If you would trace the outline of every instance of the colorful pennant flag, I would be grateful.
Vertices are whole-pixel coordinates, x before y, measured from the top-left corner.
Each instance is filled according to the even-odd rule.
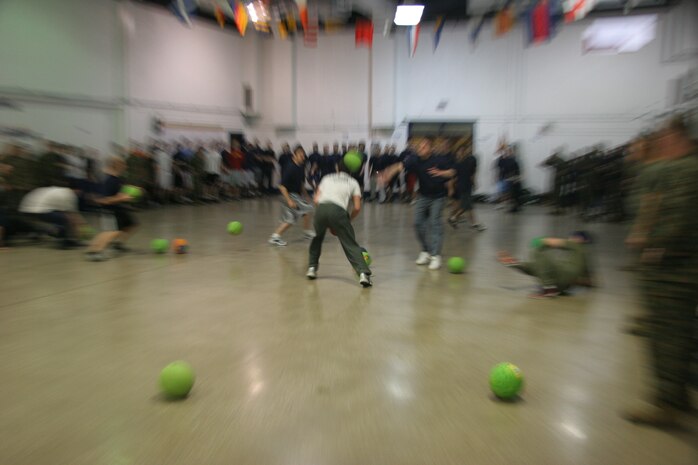
[[[528,18],[529,26],[529,43],[537,44],[550,40],[552,33],[552,14],[549,0],[539,0],[533,8],[529,10]]]
[[[245,35],[248,23],[248,15],[245,6],[241,1],[237,1],[234,8],[235,16],[235,23],[239,32],[241,36]]]
[[[596,3],[596,0],[564,0],[563,6],[564,18],[565,22],[569,23],[583,19],[594,7]]]
[[[470,37],[471,41],[473,44],[477,42],[478,37],[483,27],[486,20],[486,15],[482,15],[478,20],[476,23],[475,27],[471,32]]]
[[[324,20],[323,23],[323,28],[326,33],[332,33],[340,31],[342,28],[342,22],[334,20]]]
[[[434,42],[434,51],[436,51],[440,41],[442,32],[444,25],[445,21],[443,16],[439,16],[436,21],[435,25]]]
[[[295,16],[293,12],[289,12],[286,16],[286,20],[287,28],[288,32],[293,33],[297,32],[297,24]]]
[[[414,57],[418,44],[420,29],[420,25],[418,24],[413,26],[409,26],[407,30],[408,48],[408,52],[410,57]]]
[[[305,10],[306,12],[306,22],[304,26],[304,46],[313,48],[317,46],[319,23],[317,4],[315,0],[310,0],[308,5]]]
[[[373,36],[374,29],[372,21],[364,19],[357,19],[355,27],[355,44],[357,48],[364,46],[368,48],[372,48]]]
[[[513,27],[515,21],[515,17],[513,5],[513,0],[508,0],[504,6],[496,15],[494,21],[494,32],[496,37],[500,37],[504,35],[510,31]]]
[[[174,0],[170,5],[170,9],[177,18],[182,22],[191,28],[192,24],[190,19],[190,15],[197,9],[197,5],[195,0]]]
[[[225,27],[225,15],[222,9],[217,5],[215,5],[214,8],[214,15],[220,27],[223,28]]]
[[[288,31],[285,22],[279,20],[277,23],[277,33],[278,37],[282,40],[286,40],[288,36]]]

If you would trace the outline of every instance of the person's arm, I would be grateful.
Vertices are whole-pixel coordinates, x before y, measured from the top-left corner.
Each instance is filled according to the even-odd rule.
[[[378,175],[378,182],[383,185],[387,185],[391,182],[392,178],[404,169],[404,162],[398,162],[383,169]]]
[[[298,208],[296,204],[290,196],[288,191],[284,185],[280,183],[279,188],[279,190],[283,196],[289,208],[293,209]]]
[[[559,238],[550,237],[542,238],[542,245],[546,247],[553,248],[568,248],[568,240]]]
[[[313,203],[316,205],[318,205],[320,196],[320,186],[318,186],[318,187],[315,191],[313,198]]]
[[[450,169],[442,170],[435,167],[428,169],[429,174],[435,177],[441,177],[446,179],[450,179],[456,176],[456,170],[452,168]]]
[[[359,214],[361,210],[361,196],[359,195],[355,195],[352,197],[353,201],[353,209],[351,213],[350,218],[352,220],[356,218]]]

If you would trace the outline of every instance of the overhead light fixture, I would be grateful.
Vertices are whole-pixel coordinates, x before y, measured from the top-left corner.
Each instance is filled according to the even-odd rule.
[[[413,26],[419,24],[424,9],[424,5],[398,5],[395,13],[394,23],[399,26]]]
[[[258,14],[257,14],[254,3],[249,3],[248,5],[247,3],[247,8],[249,16],[253,23],[257,23],[259,20]]]

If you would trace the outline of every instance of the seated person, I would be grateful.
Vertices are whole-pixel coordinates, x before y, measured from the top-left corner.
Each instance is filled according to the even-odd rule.
[[[19,206],[19,212],[25,215],[28,219],[42,223],[50,226],[49,234],[62,240],[61,248],[67,249],[79,245],[77,240],[79,227],[87,223],[78,211],[78,196],[72,188],[51,186],[35,189],[28,193],[22,200]]]
[[[566,239],[548,237],[535,239],[530,262],[520,262],[504,251],[498,252],[498,260],[504,265],[518,270],[526,274],[537,278],[541,285],[540,289],[529,297],[536,298],[556,297],[575,285],[592,287],[592,281],[587,247],[592,241],[591,236],[586,231],[575,231]]]

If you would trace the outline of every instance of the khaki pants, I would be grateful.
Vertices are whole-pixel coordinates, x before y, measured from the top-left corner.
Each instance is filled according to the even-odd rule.
[[[314,225],[316,236],[311,243],[309,253],[309,267],[319,268],[319,260],[323,243],[327,229],[332,229],[338,237],[347,258],[356,272],[361,273],[371,274],[370,269],[363,258],[361,246],[357,243],[353,227],[348,212],[344,209],[333,203],[322,203],[317,208],[315,212]]]

